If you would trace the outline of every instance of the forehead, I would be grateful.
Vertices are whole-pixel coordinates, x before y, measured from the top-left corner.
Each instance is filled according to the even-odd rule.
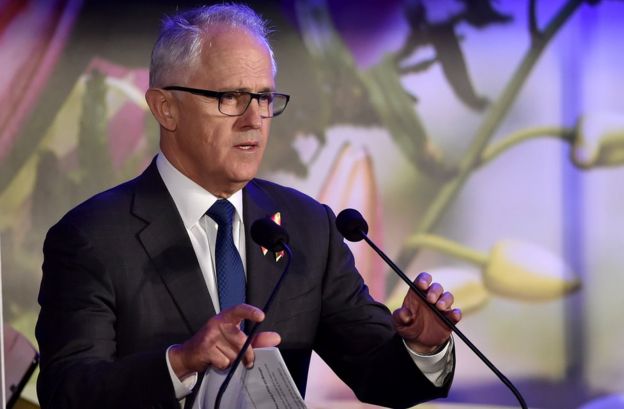
[[[268,47],[263,41],[244,29],[225,27],[223,28],[215,28],[206,33],[202,43],[202,49],[200,58],[193,70],[192,76],[194,85],[216,90],[233,89],[244,89],[255,90],[274,88],[274,83],[272,61]]]

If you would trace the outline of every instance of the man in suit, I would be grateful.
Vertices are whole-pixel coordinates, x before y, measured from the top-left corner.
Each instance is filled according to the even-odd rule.
[[[41,309],[36,331],[41,351],[41,372],[37,387],[42,408],[175,408],[197,388],[198,374],[212,367],[228,368],[244,342],[251,323],[263,322],[253,346],[278,346],[300,391],[304,394],[311,351],[315,350],[364,402],[402,408],[447,394],[455,366],[451,333],[414,294],[407,293],[403,307],[391,314],[372,298],[355,268],[352,255],[335,227],[333,211],[300,192],[255,178],[267,143],[271,118],[284,110],[289,97],[275,92],[275,65],[264,22],[248,7],[235,5],[221,5],[185,11],[166,21],[152,53],[147,103],[160,126],[160,152],[141,176],[89,199],[68,213],[48,233],[44,246],[43,276],[39,298]],[[254,220],[279,213],[294,252],[289,274],[267,316],[261,310],[285,263],[264,252],[250,239],[249,228]],[[432,303],[456,323],[462,312],[452,308],[453,296],[423,273],[415,281]],[[236,249],[225,253],[234,259],[223,274],[221,245],[229,240]],[[227,229],[212,211],[216,206],[230,209]],[[245,355],[244,364],[253,365],[252,348]]]

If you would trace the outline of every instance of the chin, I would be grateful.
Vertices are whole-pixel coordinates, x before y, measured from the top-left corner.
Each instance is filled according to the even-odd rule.
[[[240,187],[241,188],[243,187],[254,178],[256,177],[256,173],[250,174],[252,173],[243,175],[239,174],[234,177],[230,179],[231,183],[231,185]]]
[[[234,172],[232,180],[236,180],[242,183],[245,183],[256,177],[259,169],[259,164],[252,165],[244,166],[238,169]]]

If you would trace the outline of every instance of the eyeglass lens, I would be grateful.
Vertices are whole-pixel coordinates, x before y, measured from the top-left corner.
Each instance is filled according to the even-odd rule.
[[[252,95],[246,92],[229,92],[221,95],[219,102],[219,108],[222,113],[228,115],[242,115],[246,110],[250,104],[252,98],[257,98],[261,117],[272,117],[279,114],[284,110],[286,103],[286,97],[283,95],[271,93],[264,93]]]

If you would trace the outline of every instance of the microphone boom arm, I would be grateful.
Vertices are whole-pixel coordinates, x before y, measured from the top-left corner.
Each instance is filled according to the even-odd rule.
[[[523,409],[528,409],[527,404],[522,396],[509,379],[496,368],[489,360],[457,327],[452,321],[432,304],[427,301],[425,295],[399,268],[383,251],[377,247],[373,241],[369,239],[366,233],[360,229],[358,230],[362,237],[377,253],[399,276],[423,301],[435,314],[439,318],[469,347],[512,392],[520,404]]]
[[[262,322],[255,324],[251,329],[244,344],[232,364],[231,368],[219,389],[215,401],[214,409],[219,409],[221,401],[225,391],[244,355],[251,343],[255,334]],[[292,252],[288,244],[282,241],[281,244],[287,255],[287,260],[286,265],[273,289],[262,310],[266,314],[276,295],[289,268],[292,257]]]

